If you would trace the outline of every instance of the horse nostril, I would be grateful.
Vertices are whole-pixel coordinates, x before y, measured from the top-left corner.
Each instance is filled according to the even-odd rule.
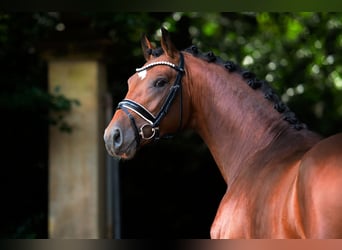
[[[120,128],[116,128],[114,129],[113,138],[113,144],[115,149],[118,149],[122,144],[122,135],[121,130]]]

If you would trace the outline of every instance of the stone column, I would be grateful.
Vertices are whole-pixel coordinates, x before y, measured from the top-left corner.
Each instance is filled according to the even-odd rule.
[[[105,232],[105,164],[104,159],[105,155],[103,143],[104,117],[104,109],[102,103],[104,96],[104,90],[106,82],[106,73],[104,65],[100,61],[93,59],[85,59],[60,58],[48,60],[49,88],[52,93],[57,86],[66,97],[79,100],[81,105],[73,108],[72,112],[65,117],[65,121],[73,128],[71,133],[62,132],[57,128],[51,125],[49,137],[49,235],[52,238],[99,238],[104,237]]]
[[[106,211],[106,167],[105,160],[106,154],[103,139],[103,134],[105,126],[105,111],[106,67],[104,59],[112,47],[110,41],[100,37],[92,32],[87,18],[71,13],[61,17],[63,24],[59,30],[49,36],[49,40],[42,43],[42,56],[48,61],[48,74],[49,90],[52,94],[57,87],[60,93],[71,99],[76,99],[80,102],[80,106],[75,106],[65,117],[65,121],[73,128],[71,133],[62,132],[55,126],[50,126],[49,137],[49,206],[48,225],[50,238],[107,238]]]

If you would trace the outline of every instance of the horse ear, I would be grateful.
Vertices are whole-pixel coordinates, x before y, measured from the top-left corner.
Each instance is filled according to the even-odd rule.
[[[161,28],[162,36],[161,41],[161,45],[163,50],[165,54],[171,58],[174,58],[177,54],[178,56],[178,51],[172,42],[168,31],[164,28]]]
[[[152,56],[152,49],[154,49],[154,47],[150,42],[146,35],[144,34],[141,39],[141,44],[143,52],[144,57],[146,61],[150,60]]]

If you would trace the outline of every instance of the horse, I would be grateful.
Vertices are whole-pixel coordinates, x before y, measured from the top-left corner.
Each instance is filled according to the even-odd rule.
[[[141,43],[146,63],[135,72],[128,80],[128,91],[125,98],[118,104],[115,114],[105,130],[104,135],[105,147],[111,156],[124,159],[131,159],[140,148],[147,144],[188,129],[194,130],[203,140],[209,149],[228,187],[220,203],[210,230],[210,238],[246,239],[253,238],[342,238],[342,196],[340,192],[342,188],[342,133],[325,138],[308,129],[279,97],[266,81],[260,80],[251,72],[230,61],[225,61],[211,52],[203,53],[194,45],[180,52],[173,43],[168,31],[162,27],[161,47],[154,48],[146,35],[142,36]]]

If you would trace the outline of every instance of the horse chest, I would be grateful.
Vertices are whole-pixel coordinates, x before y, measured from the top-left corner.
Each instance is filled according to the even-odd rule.
[[[266,196],[255,195],[258,193],[262,193],[262,190],[257,191],[253,190],[249,193],[239,191],[235,189],[227,192],[221,202],[211,229],[211,238],[226,238],[230,239],[243,238],[296,238],[298,237],[292,225],[288,224],[289,220],[288,216],[290,211],[289,206],[291,206],[290,197],[281,197],[277,195],[277,192],[269,192]]]

